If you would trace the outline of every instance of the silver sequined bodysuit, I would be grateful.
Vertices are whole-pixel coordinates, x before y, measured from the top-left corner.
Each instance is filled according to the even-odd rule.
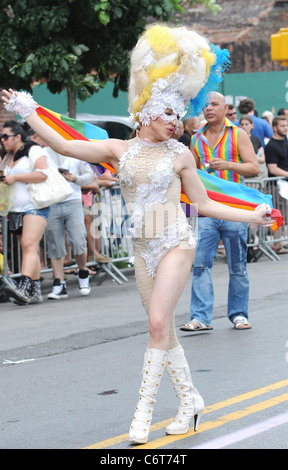
[[[177,155],[184,152],[185,146],[177,141],[172,139],[156,144],[144,141],[137,137],[128,141],[125,151],[121,159],[119,175],[122,193],[133,224],[132,234],[134,238],[135,270],[137,287],[145,310],[149,314],[150,301],[158,265],[162,258],[173,248],[180,245],[189,245],[193,249],[196,244],[191,227],[187,222],[186,217],[180,203],[181,183],[179,176],[175,173],[175,162]],[[173,319],[170,330],[170,347],[176,347],[178,343]]]
[[[187,223],[186,218],[180,203],[181,181],[175,170],[175,160],[178,154],[184,153],[185,146],[173,139],[156,144],[141,140],[137,137],[128,142],[120,163],[120,182],[123,196],[133,223],[133,235],[135,239],[134,246],[135,250],[145,261],[148,275],[155,277],[158,264],[170,249],[184,243],[195,246],[195,241],[191,230],[191,226]]]

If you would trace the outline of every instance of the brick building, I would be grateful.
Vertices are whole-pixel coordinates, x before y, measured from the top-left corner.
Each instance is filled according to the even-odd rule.
[[[280,64],[271,61],[270,49],[270,36],[278,32],[281,27],[288,27],[288,0],[217,0],[217,3],[222,7],[222,11],[213,16],[204,6],[199,6],[187,7],[187,13],[182,21],[189,26],[208,36],[210,41],[223,47],[228,49],[230,52],[232,66],[229,73],[240,73],[263,72],[285,70]]]

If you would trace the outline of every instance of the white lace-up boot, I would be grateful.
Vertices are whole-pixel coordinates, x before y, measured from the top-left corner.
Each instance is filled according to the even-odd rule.
[[[142,383],[139,392],[140,396],[130,428],[129,433],[129,439],[132,444],[142,444],[148,441],[150,427],[152,419],[153,407],[156,401],[156,396],[159,388],[160,382],[164,372],[167,359],[167,352],[162,350],[152,349],[147,348],[144,358]]]
[[[167,361],[166,370],[175,390],[179,403],[177,413],[172,423],[169,424],[166,428],[166,434],[184,434],[188,432],[190,422],[193,417],[194,419],[194,430],[196,432],[204,409],[204,402],[198,391],[193,385],[189,368],[182,346],[180,345],[169,351]]]

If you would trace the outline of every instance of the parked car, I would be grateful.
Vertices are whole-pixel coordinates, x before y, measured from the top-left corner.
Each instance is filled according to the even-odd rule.
[[[90,123],[95,125],[101,128],[106,130],[110,138],[114,138],[126,140],[130,138],[133,130],[133,126],[130,122],[129,118],[124,116],[104,115],[97,115],[86,113],[78,113],[75,119],[82,121]]]

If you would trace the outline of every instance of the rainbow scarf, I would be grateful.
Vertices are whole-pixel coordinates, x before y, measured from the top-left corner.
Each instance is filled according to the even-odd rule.
[[[198,174],[210,198],[220,203],[239,208],[249,210],[253,210],[260,204],[264,202],[272,208],[272,199],[270,195],[263,194],[255,189],[247,187],[241,184],[228,181],[198,170]],[[58,133],[68,140],[103,140],[108,138],[107,132],[91,124],[84,123],[80,121],[57,114],[45,108],[39,106],[36,111],[40,118]],[[284,224],[283,218],[280,212],[276,209],[272,209],[271,217],[276,220],[271,229],[276,230]],[[102,163],[97,165],[101,173],[108,169],[115,175],[116,172],[112,165]],[[182,189],[180,201],[186,205],[187,211],[190,206],[190,202],[186,195]]]

